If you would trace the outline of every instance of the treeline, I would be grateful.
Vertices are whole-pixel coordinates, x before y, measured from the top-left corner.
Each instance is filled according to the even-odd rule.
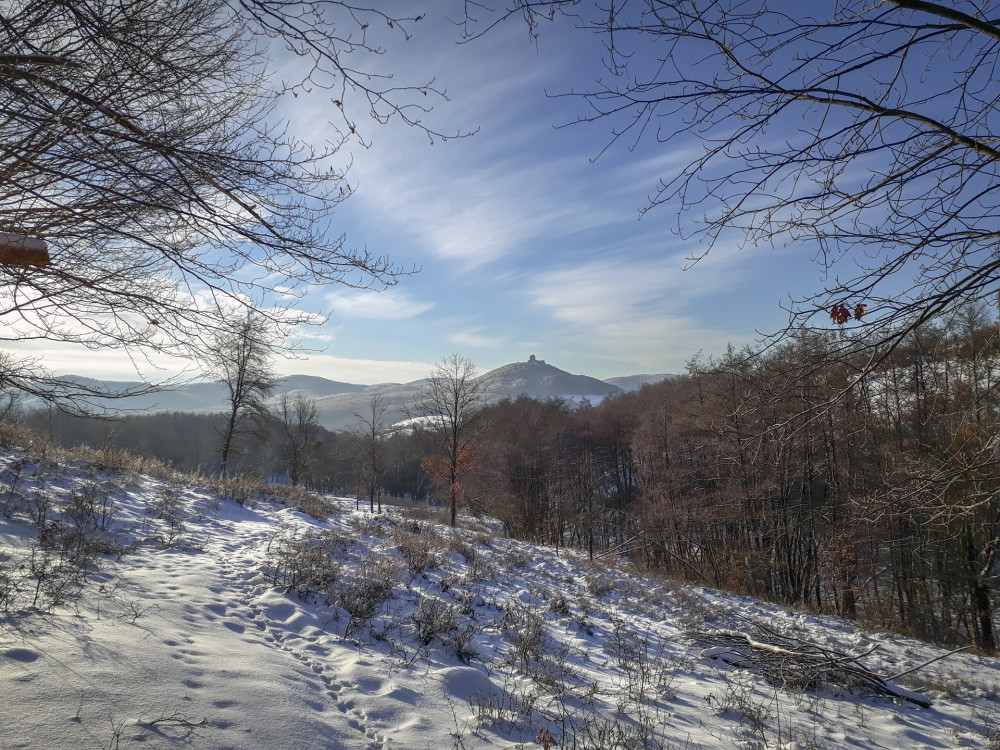
[[[113,420],[75,416],[52,409],[31,411],[19,419],[36,434],[54,444],[70,447],[81,445],[125,451],[166,461],[180,471],[214,477],[218,474],[220,438],[226,419],[223,414],[198,414],[179,412],[128,415]],[[308,454],[302,465],[300,485],[313,491],[332,493],[363,493],[362,458],[365,447],[358,437],[346,432],[333,432],[312,423],[308,428]],[[287,450],[288,436],[280,419],[261,420],[254,430],[238,437],[232,462],[233,473],[276,484],[290,484],[290,470]],[[397,435],[383,439],[384,469],[380,485],[382,492],[391,496],[425,500],[431,487],[420,465],[424,455],[407,435]]]
[[[692,360],[688,374],[578,411],[522,399],[492,407],[490,438],[482,444],[479,498],[514,536],[560,544],[578,544],[598,553],[625,553],[634,561],[694,582],[865,620],[945,643],[971,643],[996,651],[994,616],[1000,536],[1000,393],[1000,350],[996,323],[983,307],[968,306],[945,324],[923,326],[893,349],[861,348],[840,332],[805,336],[773,349],[732,351],[713,361]]]

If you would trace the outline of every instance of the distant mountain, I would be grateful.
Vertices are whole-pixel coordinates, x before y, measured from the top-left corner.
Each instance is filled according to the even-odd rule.
[[[627,392],[636,391],[645,385],[658,383],[664,380],[680,377],[675,374],[670,374],[662,373],[660,374],[641,374],[615,377],[603,379],[602,382],[614,385]]]
[[[641,384],[671,376],[663,375],[636,375],[602,381],[588,376],[572,374],[548,364],[532,355],[529,360],[507,364],[479,376],[489,401],[526,395],[535,399],[562,398],[578,403],[585,400],[595,404],[607,396],[638,388]],[[331,430],[351,429],[357,422],[356,414],[365,415],[373,395],[381,393],[387,410],[386,421],[392,423],[403,420],[409,406],[415,402],[426,385],[426,378],[403,384],[393,383],[362,385],[339,382],[316,376],[292,375],[281,380],[272,401],[276,402],[282,393],[305,396],[316,400],[319,423]],[[163,391],[117,399],[100,399],[99,403],[111,411],[132,412],[174,412],[210,413],[224,410],[227,392],[219,383],[196,382]],[[143,383],[102,381],[79,377],[65,379],[112,392],[142,389]]]
[[[222,410],[226,403],[227,391],[221,384],[213,382],[194,382],[171,388],[167,388],[155,392],[121,398],[97,399],[98,403],[105,408],[130,412],[136,411],[210,413]],[[283,393],[294,395],[298,394],[317,399],[363,391],[369,386],[344,383],[314,376],[294,375],[280,379],[274,400]],[[113,394],[143,389],[149,387],[140,382],[103,381],[84,377],[70,376],[63,379],[69,382],[78,383]]]
[[[382,384],[371,386],[360,386],[361,390],[316,399],[319,422],[329,430],[349,430],[358,424],[357,415],[370,415],[370,402],[375,395],[381,393],[383,398],[383,404],[387,409],[385,420],[389,425],[406,419],[406,409],[417,400],[426,383],[425,379],[406,384]]]
[[[538,399],[562,397],[572,400],[579,401],[585,398],[595,403],[609,395],[621,394],[624,390],[616,386],[588,376],[572,374],[548,364],[532,355],[528,361],[511,363],[492,370],[479,378],[491,399],[512,398],[523,395]]]
[[[220,384],[209,382],[197,382],[145,393],[140,393],[150,387],[146,384],[138,381],[107,381],[78,376],[68,376],[57,379],[70,384],[78,384],[95,391],[110,394],[107,398],[94,397],[88,400],[96,406],[114,412],[169,412],[174,411],[200,413],[219,411],[226,398],[225,390]],[[24,403],[27,409],[39,405],[30,399]],[[114,394],[126,394],[130,392],[141,392],[137,395],[114,397]]]
[[[350,393],[355,393],[366,390],[368,386],[329,380],[318,376],[292,375],[281,379],[277,392],[279,393],[286,392],[293,395],[298,394],[314,398],[319,398]]]
[[[539,399],[562,397],[578,402],[584,399],[597,404],[604,396],[622,393],[622,389],[591,377],[568,373],[532,356],[528,361],[508,364],[490,371],[480,377],[489,402],[524,395]],[[389,383],[370,386],[361,386],[355,391],[316,399],[320,423],[329,429],[349,429],[357,423],[356,414],[365,414],[373,394],[382,393],[387,410],[386,421],[392,423],[405,419],[407,410],[419,397],[426,385],[426,378],[404,384]]]

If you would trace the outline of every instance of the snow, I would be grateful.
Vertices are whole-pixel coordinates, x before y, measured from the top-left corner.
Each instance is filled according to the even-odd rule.
[[[85,584],[61,604],[36,610],[9,594],[0,616],[0,748],[342,748],[407,750],[542,747],[542,736],[554,737],[557,747],[600,748],[989,748],[1000,728],[1000,663],[983,655],[958,652],[894,682],[901,692],[932,701],[931,708],[832,686],[807,691],[770,684],[737,651],[698,644],[695,633],[746,633],[751,622],[831,650],[857,655],[866,668],[887,679],[940,655],[941,649],[893,634],[866,632],[849,622],[642,576],[588,561],[574,554],[493,537],[483,530],[454,531],[406,518],[392,508],[384,518],[356,511],[354,499],[331,499],[332,516],[322,522],[267,499],[245,508],[195,484],[104,472],[82,463],[29,460],[17,450],[0,451],[0,574],[15,575],[38,540],[38,507],[65,526],[74,495],[105,499],[103,528],[91,525],[106,546]]]

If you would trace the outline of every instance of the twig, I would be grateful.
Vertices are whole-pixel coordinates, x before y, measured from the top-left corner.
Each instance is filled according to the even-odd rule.
[[[178,712],[169,715],[163,714],[158,718],[140,722],[148,726],[154,726],[158,724],[170,724],[188,727],[196,727],[209,725],[209,721],[207,717],[203,717],[200,721],[196,721]]]
[[[888,679],[894,680],[923,668],[937,661],[948,657],[954,654],[971,649],[973,645],[967,645],[935,657],[918,665],[889,677]]]

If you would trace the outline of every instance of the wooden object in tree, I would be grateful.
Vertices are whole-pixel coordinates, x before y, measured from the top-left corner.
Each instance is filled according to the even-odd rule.
[[[15,233],[0,233],[0,266],[46,266],[50,264],[50,257],[46,243],[42,240]]]

